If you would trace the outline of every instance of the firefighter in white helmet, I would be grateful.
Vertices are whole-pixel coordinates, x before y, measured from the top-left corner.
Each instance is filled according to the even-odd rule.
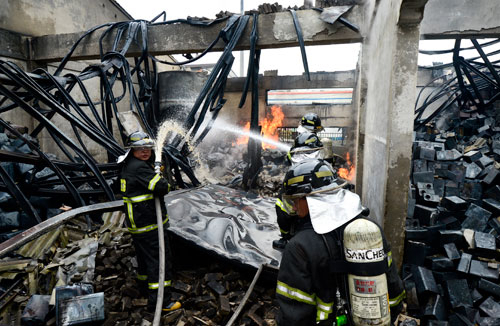
[[[291,167],[284,177],[283,199],[291,204],[298,217],[296,233],[290,240],[283,253],[277,283],[276,294],[280,309],[277,319],[278,326],[296,326],[331,325],[350,325],[352,322],[347,280],[348,264],[345,259],[342,242],[343,230],[355,219],[361,217],[364,210],[357,195],[343,188],[345,183],[336,177],[330,165],[322,160],[313,159],[303,161]],[[403,284],[391,259],[389,247],[384,239],[383,251],[385,255],[385,273],[387,277],[389,303],[391,306],[391,312],[396,317],[404,296]]]
[[[148,134],[141,131],[130,133],[127,142],[128,152],[118,160],[122,164],[120,176],[120,188],[123,198],[126,215],[125,223],[132,237],[136,252],[138,265],[137,276],[142,291],[147,292],[148,303],[147,310],[154,313],[157,298],[159,270],[159,241],[157,233],[158,226],[155,211],[154,197],[159,195],[164,218],[162,227],[168,227],[168,217],[163,197],[169,192],[170,188],[169,182],[153,169],[154,155],[152,151],[155,144]],[[172,260],[168,238],[166,232],[164,236],[165,246],[165,271],[163,311],[171,311],[181,308],[180,302],[171,300],[170,286],[173,271],[172,266]]]

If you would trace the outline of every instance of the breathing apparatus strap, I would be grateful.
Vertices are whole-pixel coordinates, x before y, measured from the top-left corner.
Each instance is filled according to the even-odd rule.
[[[341,262],[344,256],[343,252],[343,248],[341,232],[337,229],[330,233],[329,238],[334,241],[339,251],[338,252],[337,257],[334,257],[333,252],[326,235],[322,234],[321,236],[326,247],[330,258],[329,273],[335,280],[336,285],[340,293],[340,295],[346,306],[345,310],[348,323],[347,325],[353,325],[352,319],[350,315],[351,310],[349,300],[349,292],[347,284],[347,272],[332,272],[332,267],[334,262]],[[340,302],[334,302],[338,306]],[[335,315],[339,312],[337,311]]]

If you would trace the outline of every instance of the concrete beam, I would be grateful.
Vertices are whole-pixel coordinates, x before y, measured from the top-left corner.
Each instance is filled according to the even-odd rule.
[[[208,27],[193,26],[186,24],[154,25],[148,28],[148,49],[150,54],[157,55],[192,53],[199,53],[206,49],[217,36],[227,22],[221,22]],[[303,33],[305,45],[339,44],[344,43],[361,42],[361,35],[349,29],[339,22],[332,25],[324,22],[319,18],[320,13],[314,10],[300,10],[297,14]],[[259,37],[257,47],[261,49],[298,46],[297,37],[290,12],[278,13],[259,15],[258,22]],[[69,51],[71,47],[84,33],[73,33],[42,36],[32,38],[32,44],[34,56],[32,60],[47,62],[60,61]],[[102,33],[98,31],[91,34],[82,41],[72,56],[73,60],[92,59],[99,58],[99,39]],[[355,6],[342,17],[359,26],[363,23],[362,10],[360,6]],[[235,50],[249,50],[249,39],[252,23],[251,18],[244,33]],[[111,34],[103,39],[103,50],[108,51],[113,43],[114,33]],[[140,56],[140,49],[134,44],[128,52],[127,56]],[[225,44],[222,40],[214,46],[213,51],[222,51]]]
[[[497,16],[500,11],[500,2],[488,0],[429,0],[425,7],[424,16],[421,24],[420,35],[420,39],[449,39],[469,37],[470,38],[498,38],[500,35],[500,21]]]
[[[423,18],[424,12],[424,8],[428,0],[404,0],[401,6],[399,19],[398,24],[403,25],[407,25],[420,24]]]
[[[18,33],[17,33],[2,29],[0,29],[0,57],[12,58],[27,61],[28,59],[28,42],[26,41],[26,37]]]
[[[46,233],[59,227],[71,219],[84,214],[109,212],[110,211],[118,211],[122,209],[123,205],[123,200],[118,200],[116,201],[101,203],[80,207],[66,211],[42,222],[24,231],[5,241],[0,244],[0,257],[1,257],[19,248],[23,245],[37,238]]]

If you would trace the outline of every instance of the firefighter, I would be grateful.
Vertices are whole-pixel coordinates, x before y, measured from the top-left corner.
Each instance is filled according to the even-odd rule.
[[[292,202],[285,200],[283,200],[282,196],[283,192],[280,190],[278,197],[275,203],[275,208],[277,217],[277,221],[280,231],[280,239],[273,240],[272,244],[273,248],[279,250],[283,250],[295,232],[294,227],[296,216],[295,212],[292,207]]]
[[[295,138],[294,145],[287,154],[286,158],[289,164],[293,165],[305,159],[321,158],[323,153],[323,144],[315,133],[308,131],[304,131]],[[275,205],[277,221],[280,231],[281,238],[273,241],[272,245],[274,249],[280,250],[284,249],[289,239],[293,236],[295,219],[295,214],[289,201],[283,200],[282,195],[281,189]]]
[[[308,131],[316,133],[320,132],[324,129],[321,124],[321,120],[317,114],[315,113],[310,112],[305,114],[302,118],[298,127],[297,130],[299,134],[305,131]]]
[[[315,134],[324,130],[321,120],[316,113],[309,112],[304,115],[301,120],[297,130],[299,136],[303,133],[308,131]],[[318,158],[322,158],[326,160],[333,166],[335,160],[338,155],[333,154],[333,143],[332,139],[328,138],[323,138],[318,142],[322,143],[322,157],[316,157]]]
[[[348,303],[347,269],[345,268],[342,241],[343,229],[353,220],[360,217],[364,210],[357,195],[344,189],[335,176],[331,166],[324,161],[315,159],[303,161],[290,168],[284,179],[283,198],[293,201],[293,207],[297,215],[296,233],[290,240],[283,253],[278,276],[276,295],[280,308],[277,318],[278,326],[302,326],[325,325],[348,325],[352,323],[349,313],[350,309]],[[402,282],[397,273],[394,263],[388,258],[385,262],[391,314],[396,318],[405,293]],[[384,251],[387,257],[391,257],[390,249],[384,238]]]
[[[306,131],[300,134],[294,139],[294,144],[287,154],[287,159],[290,165],[293,165],[305,159],[319,158],[323,158],[323,144],[315,133],[310,131]]]
[[[132,236],[133,242],[136,252],[138,265],[137,276],[142,289],[147,289],[148,304],[147,308],[149,312],[154,312],[156,306],[159,272],[159,244],[154,196],[158,196],[161,202],[162,214],[164,218],[162,227],[168,227],[168,218],[163,197],[169,192],[170,184],[159,174],[155,173],[154,166],[154,154],[152,150],[155,144],[146,133],[140,131],[130,134],[127,143],[128,153],[118,161],[123,160],[120,178],[120,188],[123,198],[126,215],[125,223]],[[166,232],[164,236],[165,250],[165,279],[164,284],[165,288],[164,295],[163,311],[179,310],[181,303],[171,300],[170,288],[172,275],[171,252]]]

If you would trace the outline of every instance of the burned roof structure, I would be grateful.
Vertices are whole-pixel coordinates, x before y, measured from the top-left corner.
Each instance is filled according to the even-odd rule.
[[[357,191],[387,232],[397,261],[403,262],[403,232],[412,255],[405,257],[404,274],[407,286],[408,312],[430,324],[492,324],[498,321],[498,252],[497,203],[498,199],[497,130],[491,119],[499,83],[496,61],[490,63],[479,42],[473,43],[483,61],[460,59],[460,41],[454,49],[456,77],[447,80],[414,111],[417,45],[424,8],[435,8],[444,17],[454,10],[442,10],[440,1],[406,0],[395,2],[360,3],[350,8],[279,11],[279,5],[263,5],[259,10],[242,16],[221,14],[216,20],[195,19],[160,21],[162,14],[153,19],[103,24],[83,33],[30,37],[30,62],[61,62],[52,74],[45,69],[34,69],[28,73],[12,62],[0,60],[0,113],[24,110],[38,123],[31,132],[2,120],[0,206],[6,213],[1,222],[3,240],[0,253],[8,258],[1,261],[4,285],[0,299],[2,308],[24,305],[29,295],[41,292],[30,304],[47,307],[57,279],[72,283],[52,299],[65,301],[48,324],[68,321],[65,314],[70,306],[109,306],[107,323],[141,324],[143,302],[135,299],[134,285],[128,274],[134,268],[130,245],[120,227],[121,213],[102,213],[119,207],[112,189],[117,173],[116,158],[124,153],[123,143],[128,126],[118,106],[125,102],[143,129],[154,136],[163,118],[156,105],[158,55],[178,53],[202,53],[191,60],[167,64],[182,65],[193,61],[210,51],[223,52],[184,122],[188,137],[172,134],[162,153],[181,189],[170,198],[173,212],[184,213],[183,201],[197,202],[212,195],[222,202],[207,209],[189,213],[198,218],[189,229],[180,218],[172,233],[193,243],[209,240],[211,219],[234,232],[215,236],[221,252],[259,268],[252,283],[233,270],[221,275],[213,267],[181,272],[175,292],[189,303],[186,311],[165,316],[164,322],[182,325],[234,323],[247,299],[252,303],[240,321],[245,325],[271,325],[276,308],[271,305],[273,292],[254,285],[265,263],[276,266],[280,256],[259,248],[269,244],[266,237],[237,246],[238,238],[256,233],[254,220],[264,224],[262,230],[272,232],[273,221],[246,203],[247,196],[216,185],[194,190],[199,183],[186,156],[208,133],[224,104],[224,85],[233,61],[232,50],[249,49],[251,53],[242,104],[249,89],[256,100],[260,49],[300,45],[304,70],[308,72],[304,45],[363,41],[356,104],[360,123],[356,141]],[[498,24],[484,16],[479,28],[466,29],[467,19],[460,20],[460,28],[427,28],[424,37],[460,37],[461,31],[471,37],[498,36]],[[249,161],[244,183],[249,188],[260,167],[260,145],[249,142]],[[44,129],[63,154],[64,160],[41,150],[35,139]],[[66,73],[64,69],[72,59],[100,59],[80,73]],[[94,141],[107,156],[107,163],[97,163],[87,145]],[[85,81],[98,78],[100,95],[97,101],[89,97]],[[21,35],[7,38],[1,54],[10,57],[8,49],[19,49]],[[459,119],[443,120],[447,125],[441,129],[432,121],[450,113],[450,108],[460,110]],[[251,105],[251,129],[258,130],[258,106]],[[425,110],[438,98],[446,98],[445,104],[429,115]],[[21,319],[19,312],[8,313],[3,322],[14,324]],[[415,187],[410,190],[408,218],[406,197],[410,175]],[[102,321],[101,309],[82,314]],[[71,126],[72,136],[60,130],[61,119]],[[498,5],[481,0],[477,7],[497,9]],[[81,283],[92,277],[97,274],[93,290]],[[241,217],[231,207],[249,207]],[[435,248],[438,240],[444,244],[446,256]],[[461,18],[468,10],[456,8]],[[250,295],[253,289],[261,295],[256,299]],[[411,161],[411,143],[415,141],[415,150]],[[75,100],[73,93],[80,92],[82,100]],[[28,58],[21,49],[14,55]],[[74,207],[68,213],[62,203]],[[436,198],[443,189],[442,202]],[[97,241],[103,250],[95,251]],[[273,205],[264,200],[258,205]],[[45,230],[37,234],[37,226]]]
[[[57,324],[74,324],[102,321],[104,317],[103,302],[115,309],[131,308],[128,303],[115,307],[112,298],[104,298],[102,291],[112,291],[96,283],[96,287],[86,284],[94,279],[95,273],[106,281],[112,280],[105,273],[110,273],[105,248],[97,252],[98,245],[115,244],[113,250],[131,255],[126,244],[117,245],[121,214],[105,215],[101,228],[101,212],[118,210],[122,201],[117,201],[114,189],[118,170],[117,158],[125,153],[123,145],[130,130],[118,107],[127,100],[130,112],[138,118],[138,125],[151,135],[157,135],[163,119],[155,103],[157,90],[157,64],[183,65],[195,61],[218,46],[223,52],[184,121],[176,121],[187,131],[187,135],[171,134],[161,153],[179,189],[200,186],[187,158],[191,147],[199,144],[209,131],[224,103],[224,87],[234,59],[232,53],[251,20],[249,71],[240,106],[245,102],[247,91],[252,83],[253,97],[257,94],[259,51],[256,47],[258,37],[258,12],[247,15],[225,15],[215,20],[191,19],[158,22],[162,14],[150,21],[133,21],[101,24],[80,35],[53,73],[41,67],[28,73],[13,62],[0,60],[0,111],[24,110],[36,123],[31,132],[2,119],[2,163],[0,170],[2,197],[2,266],[11,273],[3,279],[2,308],[25,300],[25,295],[32,295],[21,319],[25,323],[46,321],[50,296],[55,286],[55,317],[51,320]],[[172,233],[236,261],[258,268],[258,275],[265,264],[277,268],[281,254],[269,245],[278,232],[273,212],[274,202],[260,198],[251,199],[248,194],[213,186],[170,195]],[[211,43],[196,57],[183,62],[167,62],[155,57],[150,49],[149,31],[152,27],[185,25],[198,28],[209,27],[218,23],[222,28]],[[90,65],[80,73],[67,73],[65,69],[92,38],[97,38],[99,63]],[[36,140],[42,131],[47,132],[65,158],[60,158],[43,151]],[[246,175],[252,181],[260,166],[259,144],[253,142],[250,147],[250,167]],[[308,71],[301,29],[295,9],[291,8],[287,14],[292,18],[302,51],[304,67]],[[107,156],[107,163],[98,163],[88,148],[88,141],[96,143]],[[100,96],[97,101],[93,99],[85,83],[92,79],[99,79]],[[189,212],[191,219],[184,221],[185,203],[191,203],[190,210],[206,199],[207,203],[197,212]],[[216,283],[220,277],[207,276],[213,284],[208,285],[221,296],[227,291]],[[257,129],[258,105],[252,107],[252,128]],[[41,271],[37,261],[45,263],[47,277],[32,278]],[[77,317],[69,314],[73,307],[90,307]],[[21,282],[23,269],[31,280],[27,290]],[[329,24],[333,24],[349,7],[329,17]],[[229,319],[229,297],[224,305],[225,315],[218,318]],[[357,32],[356,26],[341,18],[340,23]],[[70,136],[61,129],[61,124],[72,126]],[[94,265],[103,258],[106,271]],[[250,315],[257,319],[256,306],[251,308]],[[212,297],[198,297],[194,300],[213,301]],[[83,100],[76,100],[74,93],[82,94]],[[124,261],[126,271],[134,266]],[[117,231],[109,225],[110,216]],[[243,304],[248,298],[238,296]],[[206,209],[213,200],[212,211]],[[263,6],[264,12],[274,7]],[[125,296],[121,288],[118,296]],[[239,315],[234,314],[230,323]],[[134,56],[133,64],[128,58]],[[122,271],[115,272],[123,277]]]

